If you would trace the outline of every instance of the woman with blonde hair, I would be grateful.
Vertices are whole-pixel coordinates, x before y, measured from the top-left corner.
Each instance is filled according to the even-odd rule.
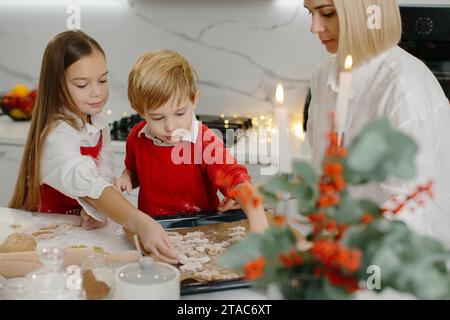
[[[417,162],[418,174],[414,181],[405,182],[392,178],[388,182],[368,185],[350,190],[354,196],[368,198],[382,205],[392,196],[409,194],[415,185],[431,180],[435,182],[435,198],[429,201],[424,209],[413,212],[405,210],[400,217],[419,233],[434,237],[450,245],[450,198],[448,194],[450,190],[450,147],[446,145],[450,137],[450,111],[449,102],[434,75],[423,63],[398,46],[401,37],[402,27],[399,6],[395,0],[304,0],[304,5],[312,17],[311,32],[316,34],[332,56],[321,64],[314,73],[311,85],[312,98],[310,107],[307,133],[308,142],[312,149],[312,161],[315,166],[319,166],[323,155],[326,142],[325,135],[329,126],[328,121],[330,112],[336,107],[337,97],[339,90],[338,76],[343,67],[346,55],[351,54],[354,61],[353,78],[348,109],[344,126],[346,143],[349,144],[355,135],[367,124],[381,117],[387,117],[392,125],[413,137],[419,148]]]

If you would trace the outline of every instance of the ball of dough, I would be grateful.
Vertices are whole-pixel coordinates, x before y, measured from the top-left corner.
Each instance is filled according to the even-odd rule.
[[[35,240],[30,236],[24,233],[14,233],[10,235],[0,247],[0,252],[3,253],[19,252],[32,251],[36,251],[37,244]]]

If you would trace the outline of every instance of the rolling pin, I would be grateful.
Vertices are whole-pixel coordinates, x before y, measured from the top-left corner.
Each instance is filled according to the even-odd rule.
[[[37,251],[30,251],[28,252],[0,253],[0,275],[6,278],[23,277],[29,272],[42,267]],[[81,248],[77,248],[73,249],[65,249],[64,268],[71,265],[81,266],[84,261],[92,254],[96,253],[93,249]],[[114,253],[104,253],[107,263],[129,263],[139,261],[138,251],[133,250]]]

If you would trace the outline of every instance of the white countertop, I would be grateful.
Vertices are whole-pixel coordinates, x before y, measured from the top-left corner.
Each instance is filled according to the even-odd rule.
[[[96,247],[101,247],[107,252],[111,253],[129,250],[133,250],[135,248],[126,240],[121,226],[111,221],[104,228],[93,230],[86,230],[76,226],[58,239],[38,240],[38,248],[49,246],[56,246],[66,248],[75,245],[84,245],[89,248]],[[67,223],[74,224],[79,221],[80,217],[67,215],[47,214],[40,213],[34,216],[30,212],[0,207],[0,244],[12,233],[30,230],[34,230],[40,227],[47,226],[54,223],[61,224]],[[260,300],[267,299],[266,293],[245,287],[245,289],[239,289],[207,293],[182,296],[181,299],[194,300]],[[12,229],[10,225],[20,225],[19,229]]]
[[[14,121],[6,116],[2,116],[0,119],[0,144],[12,145],[17,146],[22,146],[25,144],[30,124],[29,121],[18,122]],[[114,152],[125,153],[125,141],[112,141],[112,145]]]
[[[107,252],[111,253],[135,249],[126,239],[121,226],[109,220],[109,224],[104,228],[93,230],[85,230],[79,227],[75,227],[57,239],[41,240],[38,241],[38,249],[47,246],[57,246],[65,248],[74,245],[84,245],[89,248],[96,247],[101,247]],[[46,214],[41,213],[34,215],[30,212],[0,207],[0,243],[2,243],[10,233],[30,230],[56,223],[60,224],[67,223],[74,224],[79,221],[80,217],[66,215]],[[273,288],[270,290],[265,290],[250,288],[238,289],[181,296],[181,300],[263,300],[280,298],[279,293]],[[362,300],[406,300],[415,299],[412,295],[397,292],[393,290],[387,289],[381,294],[376,294],[368,290],[359,292],[355,299]],[[22,226],[18,229],[11,229],[13,224]]]
[[[29,121],[21,122],[15,122],[11,119],[4,115],[0,117],[0,143],[4,144],[17,145],[24,145],[27,135],[30,123]]]

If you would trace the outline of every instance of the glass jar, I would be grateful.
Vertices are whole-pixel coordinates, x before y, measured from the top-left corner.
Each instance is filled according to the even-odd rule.
[[[322,299],[326,298],[323,292],[323,279],[319,278],[312,274],[298,274],[292,273],[287,277],[282,280],[280,284],[280,290],[283,295],[284,299],[291,300],[311,300]]]
[[[347,292],[345,289],[331,285],[324,275],[318,276],[308,273],[293,273],[292,273],[279,282],[279,287],[284,299],[291,300],[332,300],[336,299],[343,300],[354,299],[354,294]]]
[[[2,289],[0,289],[0,299],[11,300],[20,300],[25,299],[25,292],[26,294],[25,286],[25,279],[23,278],[14,278],[10,279],[4,279],[2,283]]]
[[[3,300],[4,298],[3,291],[4,293],[4,288],[6,280],[1,274],[0,277],[0,300]]]
[[[88,257],[81,267],[82,288],[81,297],[88,300],[111,299],[114,291],[114,279],[115,275],[113,269],[107,265],[105,256],[99,252]]]
[[[42,300],[64,300],[77,299],[79,292],[78,288],[74,288],[69,285],[70,281],[70,277],[63,268],[65,253],[64,249],[56,247],[51,247],[38,250],[40,260],[43,265],[42,268],[28,273],[25,277],[25,299]]]

